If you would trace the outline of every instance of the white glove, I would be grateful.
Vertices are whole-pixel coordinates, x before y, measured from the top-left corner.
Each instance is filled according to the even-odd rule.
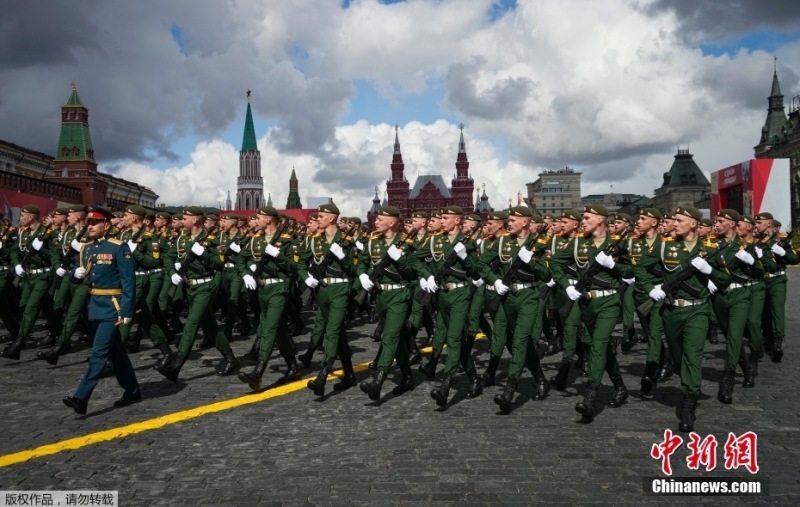
[[[56,273],[58,277],[63,277],[67,272],[65,269],[59,266],[56,270]]]
[[[329,248],[330,252],[340,260],[344,259],[345,255],[345,254],[342,248],[337,243],[333,243]]]
[[[256,288],[256,282],[252,275],[246,273],[243,277],[245,287],[250,290],[255,290]]]
[[[317,287],[319,285],[319,281],[315,278],[313,276],[309,275],[305,280],[305,284],[312,289]]]
[[[130,324],[132,320],[133,319],[129,317],[125,317],[122,319],[123,325],[125,325]]]
[[[428,292],[430,292],[428,284],[426,279],[425,278],[421,278],[419,284],[420,282],[420,288],[425,291]]]
[[[454,251],[460,260],[465,260],[467,256],[466,250],[466,247],[460,242],[458,242],[458,243],[454,245]]]
[[[182,277],[176,273],[171,276],[171,280],[173,284],[177,286],[181,284],[183,281]]]
[[[631,285],[635,283],[635,278],[630,278],[626,279],[624,278],[622,279],[626,284]]]
[[[434,276],[432,275],[428,277],[427,282],[428,285],[431,292],[436,292],[439,288],[435,281]]]
[[[401,258],[403,252],[402,250],[398,248],[393,244],[394,245],[391,245],[387,251],[387,253],[392,260],[397,261]]]
[[[735,257],[739,259],[741,261],[749,265],[755,264],[754,263],[755,259],[753,257],[750,253],[745,250],[739,250],[735,255]]]
[[[127,245],[132,253],[133,252],[134,252],[138,246],[138,244],[128,240]]]
[[[363,251],[364,247],[364,244],[360,241],[356,241],[355,245],[358,250]]]
[[[754,250],[758,259],[761,259],[763,256],[763,252],[761,248],[755,245]]]
[[[73,277],[74,278],[79,280],[84,278],[86,274],[86,269],[82,267],[77,267],[74,271],[72,275]]]
[[[509,287],[504,284],[501,279],[497,279],[493,285],[497,294],[501,296],[506,294],[509,290]]]
[[[72,249],[78,252],[80,252],[82,248],[82,243],[76,239],[73,239],[70,245]]]
[[[2,247],[2,241],[0,241],[0,250]]]
[[[39,251],[43,245],[44,243],[37,237],[36,239],[35,237],[31,243],[32,248],[37,251]]]
[[[556,283],[553,279],[549,279],[551,280],[547,282],[546,285],[551,288],[555,287]]]
[[[174,268],[176,271],[180,271],[182,264],[180,262],[176,262],[175,264],[174,262]]]
[[[230,244],[229,247],[232,251],[236,253],[240,253],[241,251],[241,247],[238,243],[234,242]]]
[[[21,277],[25,276],[25,271],[20,264],[16,265],[14,269],[17,276]]]
[[[709,279],[707,286],[709,291],[712,295],[716,293],[718,289],[718,287],[710,280]]]
[[[482,287],[485,283],[483,280],[483,279],[480,278],[476,280],[472,280],[473,285],[478,288]]]
[[[600,251],[597,255],[595,259],[597,263],[606,268],[611,269],[615,266],[615,262],[612,257],[607,255],[604,251]]]
[[[582,296],[581,293],[573,286],[571,285],[566,288],[566,292],[570,300],[575,301],[579,300]]]
[[[276,247],[270,244],[269,244],[265,247],[264,252],[271,257],[275,258],[276,257],[280,254],[280,250]]]
[[[249,267],[250,271],[254,273],[257,271],[257,265],[255,264],[251,264]]]
[[[663,301],[666,297],[666,293],[662,290],[661,285],[657,285],[649,292],[649,297],[655,301]]]
[[[518,251],[518,255],[519,259],[526,263],[526,264],[530,262],[533,256],[533,252],[523,247]]]
[[[781,257],[786,255],[786,250],[778,244],[776,243],[771,247],[771,251],[776,255],[781,256]]]
[[[367,274],[360,274],[359,278],[361,285],[367,292],[371,291],[374,287],[374,283],[372,282]]]
[[[196,242],[192,245],[191,250],[193,254],[199,257],[200,256],[204,253],[205,249],[203,246]]]
[[[711,273],[712,269],[706,260],[701,257],[696,257],[692,259],[691,264],[693,266],[701,273],[707,275]]]

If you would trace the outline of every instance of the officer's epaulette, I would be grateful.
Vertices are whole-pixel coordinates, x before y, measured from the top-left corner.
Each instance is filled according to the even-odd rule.
[[[282,233],[280,237],[281,239],[285,239],[289,240],[293,238],[291,234],[286,233]]]
[[[117,245],[122,245],[123,243],[120,239],[111,237],[113,238],[108,238],[108,242]]]

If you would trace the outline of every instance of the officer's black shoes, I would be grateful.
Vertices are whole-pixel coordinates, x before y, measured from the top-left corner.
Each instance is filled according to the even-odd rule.
[[[310,345],[306,352],[298,356],[298,360],[306,367],[310,366],[311,361],[314,351],[314,346]]]
[[[436,402],[439,407],[445,407],[447,404],[450,389],[453,381],[452,376],[448,375],[445,375],[440,385],[435,388],[431,390],[430,395]]]
[[[137,393],[133,394],[124,393],[122,397],[114,402],[113,405],[115,407],[123,407],[128,406],[134,403],[136,403],[142,400],[142,396],[140,391],[137,391]]]
[[[774,337],[772,349],[771,358],[773,362],[777,363],[781,362],[783,355],[782,347],[783,339],[783,335],[777,334]]]
[[[315,379],[310,380],[307,384],[308,389],[312,390],[316,396],[320,397],[324,396],[325,390],[325,386],[330,369],[326,366],[319,372]]]
[[[436,370],[441,353],[438,353],[434,351],[431,355],[427,364],[419,366],[419,371],[425,375],[428,380],[432,380],[435,378]]]
[[[645,366],[645,371],[641,381],[641,393],[643,397],[651,397],[657,384],[656,378],[658,370],[658,363],[652,362],[647,362]]]
[[[481,378],[477,374],[474,370],[473,372],[467,374],[470,382],[470,386],[467,394],[467,398],[472,399],[477,397],[481,395],[483,391],[483,382]]]
[[[288,368],[286,373],[275,382],[279,385],[283,385],[287,383],[302,379],[301,370],[295,358],[293,356],[287,363]]]
[[[536,389],[533,396],[533,399],[538,400],[542,400],[546,398],[550,390],[550,385],[543,372],[540,364],[533,372],[534,379],[536,380]]]
[[[370,400],[376,401],[380,399],[380,395],[381,389],[386,377],[386,372],[379,370],[370,381],[362,381],[359,385],[361,391],[367,394]]]
[[[175,353],[168,344],[164,344],[159,347],[159,349],[162,354],[158,359],[155,365],[154,364],[154,369],[158,369],[169,362],[173,360]]]
[[[231,348],[223,352],[223,359],[220,363],[216,371],[217,375],[221,376],[225,376],[229,375],[239,369],[240,365]]]
[[[392,394],[396,395],[400,395],[408,391],[412,391],[414,388],[414,382],[410,365],[405,367],[401,367],[401,372],[402,378],[399,384],[392,390]]]
[[[10,359],[19,360],[21,351],[24,347],[24,339],[20,338],[17,338],[9,345],[4,348],[0,353],[0,357],[5,357]]]
[[[614,386],[614,393],[611,400],[607,405],[612,408],[616,408],[620,407],[628,400],[629,394],[621,376],[616,377],[612,377],[611,380]]]
[[[238,374],[238,379],[249,386],[254,391],[261,389],[261,381],[267,365],[266,361],[259,360],[252,371],[249,373],[242,372]]]
[[[663,362],[663,364],[658,376],[657,380],[662,383],[667,381],[673,376],[674,372],[672,361],[670,357],[667,357]]]
[[[516,391],[517,381],[513,379],[508,379],[504,390],[493,398],[494,403],[498,405],[500,410],[503,414],[507,414],[511,411],[513,403],[513,398]]]
[[[723,376],[720,382],[718,394],[718,400],[725,404],[731,404],[735,380],[734,375],[734,371],[728,370],[723,373]]]
[[[695,419],[696,421],[695,413],[698,400],[698,394],[685,394],[681,402],[679,413],[680,413],[679,431],[684,432],[689,432],[693,430]]]
[[[742,369],[743,373],[743,379],[742,386],[745,388],[750,388],[754,387],[755,383],[755,373],[753,369],[752,364],[749,357],[742,353],[739,360],[739,365]]]
[[[500,361],[500,357],[490,356],[489,364],[488,365],[486,371],[482,374],[481,378],[484,386],[494,386],[496,381],[495,382],[496,372]]]
[[[171,360],[167,361],[160,367],[155,370],[172,382],[177,382],[178,377],[181,369],[186,360],[186,357],[179,353],[178,353],[173,356]]]
[[[57,343],[58,339],[58,337],[52,334],[48,334],[48,336],[38,344],[38,348],[49,348],[53,346]]]
[[[571,365],[569,361],[563,361],[559,367],[557,374],[555,376],[551,377],[550,381],[552,388],[559,391],[563,391],[567,386],[569,374],[570,369]]]
[[[73,409],[77,414],[82,415],[86,414],[88,405],[88,403],[79,399],[75,397],[69,396],[65,396],[62,401],[65,405]]]
[[[596,414],[594,406],[597,394],[597,387],[589,383],[586,387],[583,401],[576,404],[575,409],[582,415],[584,422],[592,422]]]

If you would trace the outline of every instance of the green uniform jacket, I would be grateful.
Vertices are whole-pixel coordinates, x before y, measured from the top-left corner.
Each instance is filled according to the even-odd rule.
[[[481,254],[478,266],[482,278],[490,285],[503,278],[510,268],[522,247],[518,242],[517,237],[512,235],[505,235],[493,241],[491,249],[487,249]],[[517,283],[546,282],[550,280],[550,271],[545,263],[535,255],[530,262],[522,265],[515,278],[510,282]],[[548,238],[542,238],[537,241],[542,241],[545,246],[549,243]],[[536,250],[536,244],[533,249]]]
[[[26,270],[47,268],[56,268],[60,263],[60,239],[43,225],[39,225],[36,230],[33,231],[26,227],[22,228],[17,237],[15,247],[11,249],[10,254],[11,265],[15,266],[21,263],[30,250],[32,253],[28,264],[25,268]],[[41,233],[43,245],[39,251],[33,250],[29,243]]]
[[[194,238],[188,233],[175,239],[172,247],[166,254],[163,261],[164,269],[168,276],[176,275],[175,263],[179,262],[183,265],[188,259],[189,265],[185,272],[187,279],[197,279],[212,276],[223,266],[216,249],[218,242],[217,236],[207,234],[202,230]],[[206,249],[200,257],[195,256],[191,251],[191,246],[199,239],[200,244]]]
[[[345,254],[344,258],[340,260],[334,256],[332,261],[328,265],[326,271],[321,277],[342,278],[351,278],[355,273],[353,262],[350,251],[354,246],[354,242],[349,238],[343,238],[343,232],[337,231],[333,237],[331,242],[328,242],[325,232],[315,235],[310,238],[307,250],[301,254],[297,268],[302,281],[309,277],[309,270],[313,264],[320,264],[328,253],[331,245],[338,242],[343,239],[341,246]]]
[[[358,265],[355,270],[358,275],[371,273],[372,269],[384,258],[389,259],[389,263],[383,271],[382,275],[375,282],[379,284],[392,284],[403,283],[416,280],[416,270],[412,268],[413,261],[409,261],[409,253],[405,252],[397,261],[391,260],[386,253],[390,246],[394,245],[398,248],[404,248],[402,234],[397,234],[389,241],[381,235],[375,234],[369,238],[364,249],[361,253]],[[406,242],[405,249],[410,246]]]
[[[281,251],[277,257],[268,256],[263,252],[272,239],[272,236],[267,236],[262,232],[252,237],[243,245],[240,253],[236,256],[235,260],[237,273],[242,277],[248,274],[254,276],[253,267],[258,265],[263,260],[265,264],[260,276],[262,278],[290,278],[295,275],[296,267],[292,259],[294,252],[294,243],[291,235],[283,234],[272,244]]]
[[[592,263],[597,255],[617,239],[607,232],[605,240],[599,246],[595,246],[593,238],[579,235],[571,239],[564,249],[553,252],[550,265],[553,280],[564,290],[570,285],[569,279],[580,279]],[[616,262],[612,269],[602,267],[587,286],[585,290],[605,290],[610,289],[619,290],[622,283],[621,279],[634,277],[633,267],[625,255],[619,257],[615,254]]]

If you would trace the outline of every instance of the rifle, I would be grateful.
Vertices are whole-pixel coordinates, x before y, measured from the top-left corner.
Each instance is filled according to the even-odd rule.
[[[320,287],[325,287],[324,276],[328,267],[335,257],[332,253],[328,250],[320,263],[314,263],[309,266],[309,275],[318,280]],[[313,291],[308,285],[303,284],[301,295],[301,300],[303,306],[310,302]],[[354,227],[352,225],[342,232],[340,239],[335,243],[342,247],[345,242],[350,241],[349,237],[353,231]]]
[[[509,269],[501,280],[504,285],[510,285],[524,264],[522,260],[517,255],[514,259]],[[486,303],[485,309],[493,316],[505,299],[508,293],[503,295],[497,294],[493,299]],[[528,239],[522,247],[531,250],[533,249],[540,238],[546,232],[540,231],[536,236],[530,235]]]
[[[683,269],[674,277],[661,285],[661,289],[665,292],[666,296],[665,300],[669,303],[673,302],[673,298],[672,294],[678,289],[683,282],[691,278],[697,273],[697,269],[692,265],[690,265]],[[647,317],[657,302],[651,298],[649,298],[635,309],[640,318]],[[721,241],[717,243],[718,249],[706,256],[699,254],[708,260],[712,260],[722,252],[729,244]]]
[[[186,273],[188,270],[190,265],[197,257],[189,247],[184,260],[181,264],[180,269],[175,272],[186,282]],[[178,286],[174,284],[171,284],[167,294],[169,299],[173,299]],[[207,236],[208,232],[204,229],[193,242],[197,243],[201,242]]]
[[[792,241],[798,229],[793,229],[787,233],[786,237],[778,241],[777,244],[786,250],[792,249]]]
[[[596,255],[588,268],[573,287],[580,292],[583,298],[589,299],[586,289],[590,284],[595,275],[599,272],[601,267],[596,260]],[[603,250],[606,255],[611,255],[618,249],[620,244],[626,239],[631,229],[626,229],[614,242],[610,244]],[[562,317],[566,318],[569,314],[573,306],[575,301],[568,299],[566,303],[559,309],[559,313]]]
[[[377,292],[379,289],[378,281],[392,261],[388,254],[384,254],[377,264],[375,264],[372,271],[368,277],[373,284]],[[404,250],[413,248],[413,239],[417,233],[417,229],[412,229],[412,232],[402,234],[400,242],[401,244],[400,248]],[[354,302],[359,306],[363,305],[370,292],[362,287],[360,289],[354,298]]]
[[[20,264],[23,270],[27,270],[27,268],[31,261],[32,261],[35,250],[30,246],[26,253]],[[19,287],[23,278],[16,274],[11,284],[16,288],[20,288]],[[42,241],[46,233],[46,227],[41,233],[34,238]]]
[[[78,253],[75,249],[70,246],[69,249],[64,256],[60,265],[60,268],[67,270],[70,266],[74,258]],[[53,289],[54,293],[57,293],[60,287],[63,280],[63,277],[56,276]],[[88,227],[84,227],[76,236],[74,239],[80,242],[88,231]]]
[[[271,257],[263,252],[262,253],[257,264],[255,272],[254,271],[252,275],[257,282],[259,281],[268,262]],[[282,222],[278,227],[275,233],[272,238],[268,244],[274,246],[280,238],[283,233],[288,229],[288,222]]]

